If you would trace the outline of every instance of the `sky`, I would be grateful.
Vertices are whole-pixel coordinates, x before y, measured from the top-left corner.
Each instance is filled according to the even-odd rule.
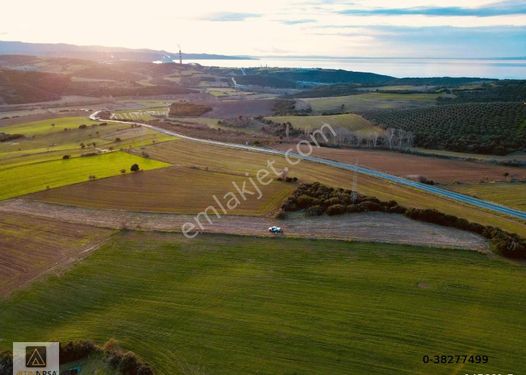
[[[13,40],[29,42],[64,43],[158,49],[177,51],[180,44],[184,52],[263,56],[410,57],[465,58],[526,56],[526,0],[462,0],[341,0],[194,0],[188,1],[168,0],[128,1],[118,0],[27,0],[3,2],[0,18],[0,40]]]

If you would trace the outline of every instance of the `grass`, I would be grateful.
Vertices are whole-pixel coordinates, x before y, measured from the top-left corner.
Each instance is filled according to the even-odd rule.
[[[451,185],[450,188],[455,191],[473,196],[507,206],[521,210],[526,211],[526,183],[485,183],[483,184],[457,185]]]
[[[343,109],[344,111],[357,112],[379,109],[386,109],[406,107],[417,107],[434,104],[439,94],[429,94],[425,93],[409,94],[387,93],[367,93],[363,94],[335,97],[309,98],[300,99],[310,104],[314,112],[318,112],[341,111]]]
[[[483,210],[392,183],[380,179],[352,173],[344,170],[304,161],[295,166],[291,166],[281,157],[231,149],[181,140],[166,142],[147,147],[146,151],[154,158],[179,166],[197,167],[225,173],[246,173],[255,174],[259,169],[266,168],[268,162],[274,163],[273,167],[279,170],[285,167],[289,168],[289,176],[299,178],[305,182],[313,182],[317,181],[330,186],[354,189],[365,195],[375,196],[382,200],[395,200],[405,207],[435,208],[443,212],[458,216],[481,224],[498,226],[507,231],[514,232],[526,237],[526,224],[517,220],[491,213]]]
[[[526,323],[523,307],[526,302],[526,291],[522,286],[526,274],[524,268],[472,252],[393,245],[203,235],[191,241],[180,236],[126,232],[60,277],[51,277],[0,302],[0,320],[2,327],[0,350],[9,350],[12,341],[65,341],[90,338],[101,344],[113,336],[125,348],[134,351],[154,366],[159,374],[437,374],[495,372],[522,374],[526,369],[522,331]],[[422,363],[422,356],[440,354],[484,354],[490,357],[489,365],[435,365]]]
[[[144,158],[123,152],[113,152],[89,157],[78,157],[67,160],[56,160],[0,169],[0,200],[48,189],[88,181],[88,176],[93,175],[99,178],[103,178],[120,174],[120,169],[125,169],[129,172],[130,165],[137,163],[144,171],[169,166],[162,162]]]
[[[95,121],[82,117],[65,117],[61,118],[55,118],[19,124],[6,126],[1,127],[2,131],[3,132],[11,134],[22,134],[27,137],[35,136],[45,134],[63,132],[65,128],[74,129],[83,124],[90,126],[90,125],[99,124],[101,121]]]
[[[383,129],[377,127],[372,124],[361,116],[356,114],[344,114],[340,115],[316,116],[280,116],[266,117],[274,122],[283,123],[290,122],[294,128],[305,129],[313,131],[320,128],[323,124],[328,123],[334,128],[342,128],[361,133],[365,135],[375,132],[383,133]]]
[[[152,130],[140,127],[132,127],[128,124],[121,124],[109,123],[105,126],[97,126],[100,122],[92,122],[82,117],[53,119],[4,127],[0,128],[2,132],[24,134],[26,137],[10,142],[0,143],[0,170],[9,167],[60,159],[63,155],[78,156],[84,152],[94,151],[92,144],[95,143],[98,149],[126,149],[132,147],[141,147],[157,142],[161,142],[174,139],[174,137],[158,133]],[[85,129],[78,129],[79,124],[90,125]],[[81,149],[81,143],[88,145],[85,149]],[[54,127],[49,124],[55,123]]]
[[[148,121],[154,120],[156,118],[155,116],[168,116],[168,106],[163,106],[161,107],[156,107],[148,108],[137,110],[126,110],[116,111],[114,114],[115,119],[120,120]]]

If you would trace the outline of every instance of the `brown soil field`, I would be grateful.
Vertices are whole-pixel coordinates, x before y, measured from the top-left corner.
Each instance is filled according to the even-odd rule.
[[[241,130],[229,129],[222,129],[212,128],[203,123],[199,123],[199,119],[203,118],[195,118],[195,122],[181,121],[173,118],[170,122],[156,120],[147,122],[157,127],[166,129],[184,135],[201,139],[205,139],[231,143],[245,144],[247,143],[251,144],[257,141],[263,144],[273,144],[280,140],[279,138],[271,135],[260,133],[256,134]]]
[[[314,149],[314,156],[350,163],[355,163],[359,165],[402,177],[423,176],[436,182],[447,184],[457,182],[463,182],[498,181],[506,181],[505,173],[509,173],[510,177],[518,179],[526,179],[526,168],[510,167],[484,163],[420,156],[380,150],[339,149],[322,147]],[[286,150],[295,145],[280,144],[277,149]]]
[[[4,211],[0,216],[0,296],[5,296],[14,290],[23,286],[45,273],[54,272],[59,272],[66,266],[88,255],[92,251],[99,247],[113,232],[112,230],[97,228],[59,221],[50,218],[29,216]]]
[[[485,239],[475,234],[451,228],[411,220],[401,215],[372,212],[372,213],[349,214],[336,217],[323,216],[319,217],[305,217],[299,213],[290,214],[286,220],[277,220],[265,217],[227,216],[213,219],[212,224],[205,222],[204,233],[219,233],[275,237],[266,231],[270,225],[280,225],[284,230],[283,236],[319,239],[332,239],[421,245],[434,247],[467,249],[488,252],[488,245]],[[71,207],[32,201],[27,199],[15,199],[8,201],[0,202],[0,212],[22,212],[41,217],[59,217],[66,222],[115,229],[124,228],[157,231],[180,232],[182,224],[193,221],[194,217],[190,215],[128,212],[122,211]]]
[[[250,99],[243,100],[223,100],[211,101],[205,104],[212,106],[212,111],[206,113],[203,117],[220,118],[229,118],[241,116],[262,116],[271,115],[273,112],[273,107],[276,100],[270,99],[258,99],[254,100]]]
[[[46,202],[85,207],[118,209],[145,212],[167,212],[191,214],[197,214],[211,205],[222,211],[214,199],[214,194],[224,205],[228,199],[224,199],[225,193],[232,192],[237,196],[240,203],[237,208],[228,212],[230,214],[259,216],[270,214],[278,208],[283,200],[291,194],[296,186],[275,180],[266,186],[261,186],[261,195],[254,189],[247,177],[240,171],[236,173],[201,169],[194,167],[168,167],[168,168],[118,176],[44,191],[30,195],[28,198]],[[246,182],[246,189],[257,194],[248,196],[244,201],[240,196],[233,183],[241,188]]]
[[[506,216],[496,214],[417,190],[392,183],[376,178],[354,173],[344,170],[305,161],[291,167],[283,157],[211,145],[180,139],[145,147],[144,150],[154,159],[165,161],[177,167],[199,168],[204,171],[237,175],[248,173],[253,176],[261,169],[267,168],[267,162],[274,163],[273,168],[280,170],[285,167],[289,168],[289,177],[297,177],[304,182],[313,182],[318,181],[329,186],[353,189],[365,195],[374,196],[382,200],[394,200],[405,207],[432,208],[485,225],[492,225],[526,237],[526,223]],[[119,179],[127,176],[117,176],[107,180],[93,181],[69,188],[80,189],[70,193],[70,199],[59,190],[50,190],[47,195],[31,196],[35,199],[43,199],[64,204],[75,204],[75,198],[79,203],[93,206],[100,204],[91,201],[87,184],[96,188],[98,200],[106,195],[116,196],[111,191],[115,185],[118,192],[123,195],[133,192],[135,198],[115,197],[116,201],[105,200],[104,207],[120,209],[132,209],[138,205],[151,213],[153,207],[161,207],[156,204],[149,205],[137,203],[144,199],[150,202],[160,199],[159,192],[154,193],[157,183],[155,179],[151,179],[144,177],[140,178],[142,185],[123,185]],[[167,185],[162,194],[171,194],[167,189],[187,190],[178,179],[178,184],[171,187]],[[196,205],[201,210],[205,208],[204,203],[210,201],[200,198]],[[188,186],[197,186],[187,179],[182,182]],[[277,199],[272,202],[275,209],[280,205]],[[176,205],[172,203],[169,209],[178,209]],[[124,202],[122,206],[118,206],[113,202]],[[161,206],[162,212],[170,211]],[[211,176],[220,177],[220,173]],[[81,196],[79,192],[84,192],[85,196]],[[272,211],[267,205],[267,212]],[[123,190],[124,186],[131,191]],[[210,180],[209,185],[215,185]]]
[[[289,165],[283,157],[274,156],[181,140],[177,140],[146,147],[146,151],[154,158],[176,165],[189,166],[197,166],[214,170],[237,173],[242,172],[256,173],[260,169],[265,167],[269,161],[274,163],[275,169],[289,168],[289,176],[296,177],[305,182],[313,182],[318,181],[329,186],[353,189],[365,195],[374,196],[382,200],[395,200],[405,207],[430,208],[435,208],[445,213],[455,215],[480,224],[498,226],[505,230],[516,233],[526,237],[526,223],[504,216],[496,214],[420,191],[395,184],[376,178],[354,173],[340,169],[303,161],[294,166]]]

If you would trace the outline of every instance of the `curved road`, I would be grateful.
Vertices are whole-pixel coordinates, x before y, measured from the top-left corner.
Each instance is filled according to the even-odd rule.
[[[305,156],[289,151],[288,156],[321,164],[384,179],[398,184],[407,186],[443,197],[498,213],[510,216],[519,219],[526,220],[526,212],[518,210],[483,200],[430,185],[425,184],[379,171],[347,163],[311,156]],[[263,153],[282,156],[286,156],[286,152],[277,150],[238,144],[202,139],[188,136],[172,131],[147,124],[136,122],[113,120],[105,120],[97,117],[99,112],[95,112],[90,117],[90,119],[101,121],[107,121],[139,125],[165,134],[174,136],[196,142]]]

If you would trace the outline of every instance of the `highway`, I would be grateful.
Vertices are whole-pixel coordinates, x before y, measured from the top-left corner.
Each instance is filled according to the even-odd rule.
[[[514,209],[494,203],[451,191],[435,186],[422,183],[364,167],[347,163],[311,156],[306,156],[290,151],[287,155],[291,158],[296,158],[321,164],[387,180],[391,182],[410,187],[459,202],[516,218],[526,220],[526,212]],[[286,156],[286,152],[278,150],[252,146],[222,142],[197,138],[188,136],[172,131],[147,124],[136,122],[113,120],[104,120],[97,117],[98,112],[96,112],[89,117],[94,120],[134,124],[149,128],[155,131],[196,142],[256,152],[282,156]]]

